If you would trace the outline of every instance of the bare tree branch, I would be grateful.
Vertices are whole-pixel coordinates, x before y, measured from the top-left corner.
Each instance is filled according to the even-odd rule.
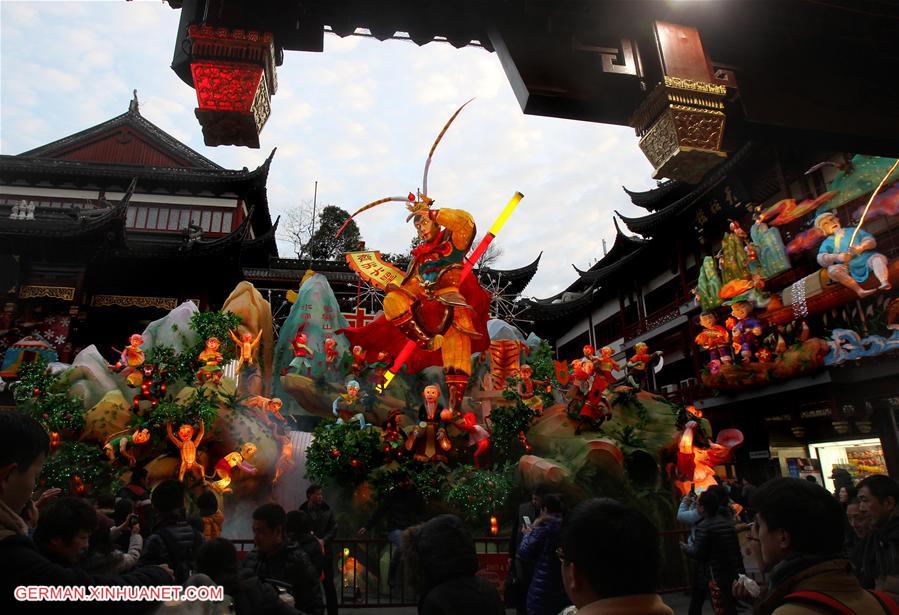
[[[282,228],[284,229],[279,238],[286,241],[290,241],[296,254],[297,258],[302,258],[309,253],[309,247],[314,225],[312,200],[304,200],[299,205],[287,211],[287,219],[286,223]]]

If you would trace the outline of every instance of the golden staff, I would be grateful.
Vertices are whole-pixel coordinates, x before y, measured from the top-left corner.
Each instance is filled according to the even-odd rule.
[[[861,217],[850,239],[847,250],[851,248],[872,203],[888,179],[899,164],[899,159],[897,159],[882,180],[869,199],[864,209]]]

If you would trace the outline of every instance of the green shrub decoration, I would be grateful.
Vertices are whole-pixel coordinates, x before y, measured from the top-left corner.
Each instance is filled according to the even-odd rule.
[[[356,420],[339,424],[334,420],[325,420],[318,424],[313,433],[313,440],[307,451],[306,475],[318,483],[332,482],[346,484],[358,484],[365,480],[368,474],[383,462],[379,432],[373,429],[360,429]]]

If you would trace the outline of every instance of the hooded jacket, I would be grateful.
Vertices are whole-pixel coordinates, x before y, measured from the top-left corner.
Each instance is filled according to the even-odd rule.
[[[472,536],[459,518],[453,515],[440,515],[423,524],[409,528],[403,535],[401,547],[405,565],[420,596],[417,612],[421,615],[503,615],[505,611],[497,590],[486,579],[476,576],[478,561]]]
[[[27,528],[23,520],[4,503],[0,501],[0,613],[39,613],[51,611],[55,613],[95,613],[114,608],[119,613],[141,613],[155,611],[159,604],[150,602],[118,602],[113,605],[100,602],[54,602],[52,606],[41,602],[16,602],[14,591],[16,587],[26,585],[65,586],[133,586],[172,585],[172,579],[159,567],[141,568],[125,575],[113,576],[92,575],[80,569],[57,564],[40,553],[35,544],[25,533]]]
[[[812,591],[823,592],[844,604],[858,614],[874,615],[884,612],[877,600],[862,588],[852,569],[851,563],[843,559],[832,559],[795,556],[778,564],[771,572],[771,584],[768,594],[757,604],[756,613],[763,615],[827,615],[833,612],[823,607],[819,609],[811,605],[786,602],[786,596],[799,591]]]

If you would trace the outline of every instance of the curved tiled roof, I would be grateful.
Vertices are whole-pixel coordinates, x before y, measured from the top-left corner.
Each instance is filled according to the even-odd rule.
[[[122,127],[127,127],[142,133],[152,140],[157,147],[176,158],[182,160],[197,169],[224,170],[221,166],[192,149],[144,118],[139,112],[137,105],[132,105],[127,112],[94,126],[33,149],[20,153],[22,157],[46,158],[65,151],[82,142],[88,141],[103,134]]]
[[[621,218],[630,231],[645,236],[650,236],[663,231],[665,223],[674,219],[684,212],[691,211],[696,202],[709,190],[719,183],[736,165],[740,163],[753,146],[751,142],[742,147],[725,161],[710,172],[706,176],[692,191],[661,209],[643,217],[627,217],[616,211],[615,213]]]
[[[692,185],[675,180],[667,180],[658,184],[657,187],[644,191],[631,191],[625,187],[621,187],[630,198],[631,202],[635,205],[650,211],[657,211],[665,207],[673,200],[681,197],[692,191]]]

